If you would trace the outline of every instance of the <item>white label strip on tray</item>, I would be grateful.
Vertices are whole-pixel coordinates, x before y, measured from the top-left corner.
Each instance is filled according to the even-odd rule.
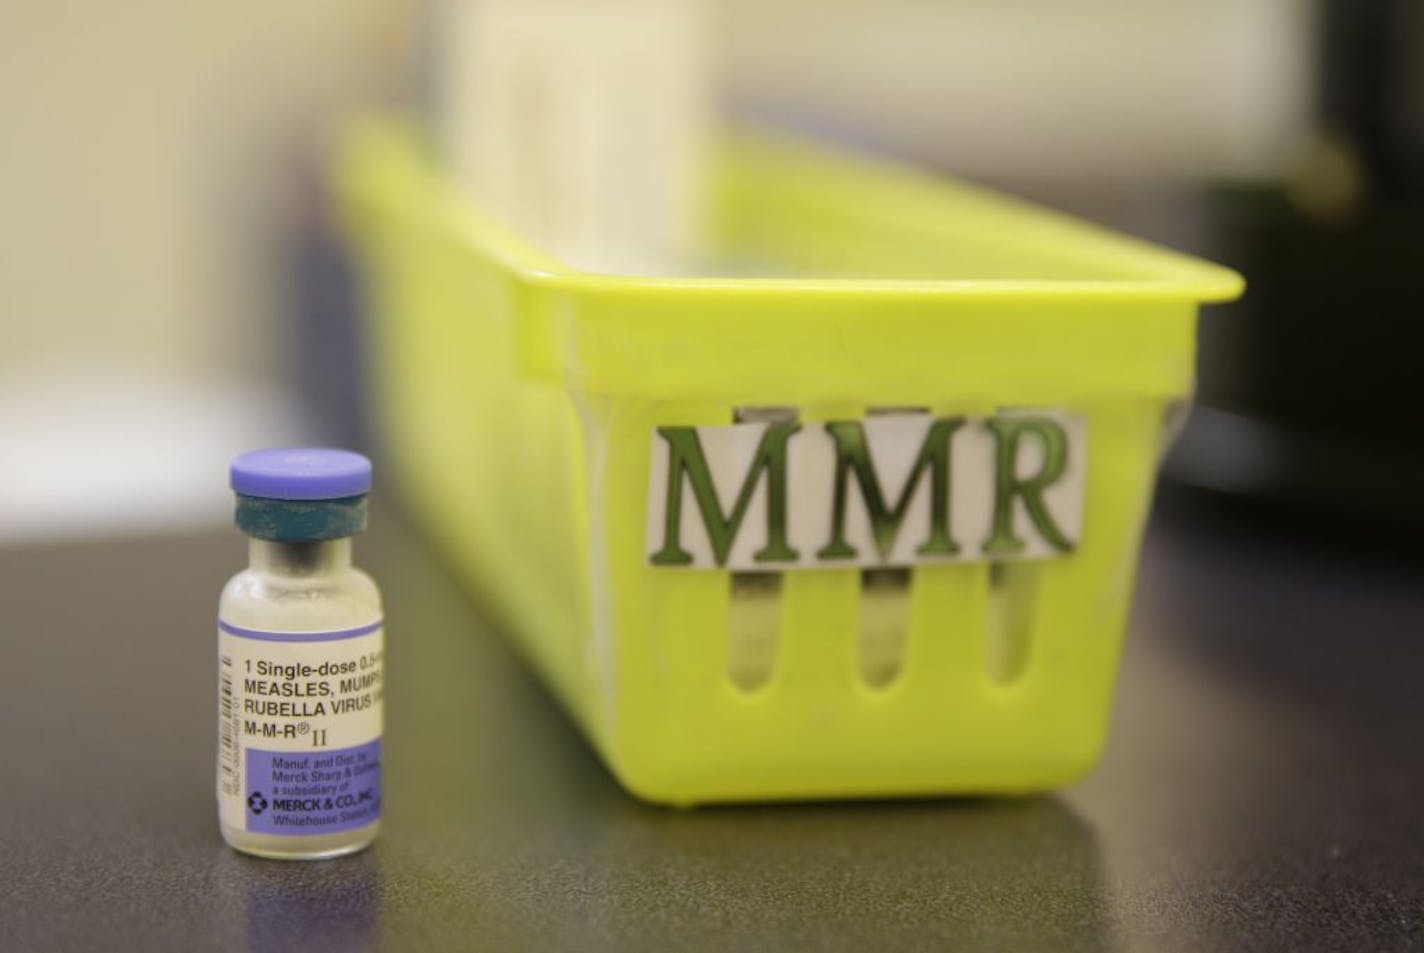
[[[718,426],[665,426],[654,428],[651,444],[646,556],[651,567],[753,571],[1052,558],[1072,552],[1080,540],[1088,442],[1086,421],[1081,414],[1051,411],[1009,411],[986,417],[893,413],[840,421],[775,420]]]

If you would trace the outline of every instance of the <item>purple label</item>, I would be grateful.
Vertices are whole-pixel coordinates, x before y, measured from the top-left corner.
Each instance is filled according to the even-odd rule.
[[[307,752],[246,750],[246,831],[255,833],[289,835],[306,835],[342,832],[361,827],[379,818],[381,802],[380,739],[359,746]]]

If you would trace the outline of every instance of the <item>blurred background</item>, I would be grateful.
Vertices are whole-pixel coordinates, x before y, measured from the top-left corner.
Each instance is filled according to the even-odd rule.
[[[1209,310],[1202,325],[1200,404],[1168,467],[1168,478],[1215,495],[1388,536],[1424,524],[1424,508],[1411,486],[1424,478],[1424,431],[1407,414],[1416,403],[1412,279],[1424,255],[1424,6],[1412,0],[1203,0],[1187,5],[1159,0],[724,0],[700,29],[716,108],[983,182],[1230,265],[1245,273],[1250,291],[1241,305]],[[351,275],[330,223],[324,179],[332,138],[354,111],[397,108],[424,111],[437,126],[461,106],[445,64],[458,58],[458,4],[397,0],[82,3],[1,1],[0,29],[0,541],[216,524],[228,519],[225,461],[242,448],[289,441],[366,444]]]

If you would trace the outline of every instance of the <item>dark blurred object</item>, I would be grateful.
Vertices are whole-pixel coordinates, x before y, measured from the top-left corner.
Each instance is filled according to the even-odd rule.
[[[1246,275],[1249,293],[1239,306],[1211,314],[1202,322],[1200,407],[1168,463],[1168,474],[1186,483],[1299,510],[1325,520],[1390,532],[1417,532],[1424,524],[1424,428],[1418,424],[1420,361],[1417,347],[1421,302],[1416,279],[1424,259],[1424,5],[1416,0],[1330,0],[1323,8],[1318,132],[1293,169],[1280,182],[1219,187],[1211,198],[1219,237],[1218,256]]]

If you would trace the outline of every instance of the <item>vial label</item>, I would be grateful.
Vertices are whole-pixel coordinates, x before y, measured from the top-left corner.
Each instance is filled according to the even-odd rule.
[[[326,632],[280,633],[241,628],[219,620],[219,732],[218,801],[223,824],[252,833],[303,836],[337,833],[363,827],[379,818],[381,802],[381,752],[383,681],[383,632],[379,621],[358,628]]]

